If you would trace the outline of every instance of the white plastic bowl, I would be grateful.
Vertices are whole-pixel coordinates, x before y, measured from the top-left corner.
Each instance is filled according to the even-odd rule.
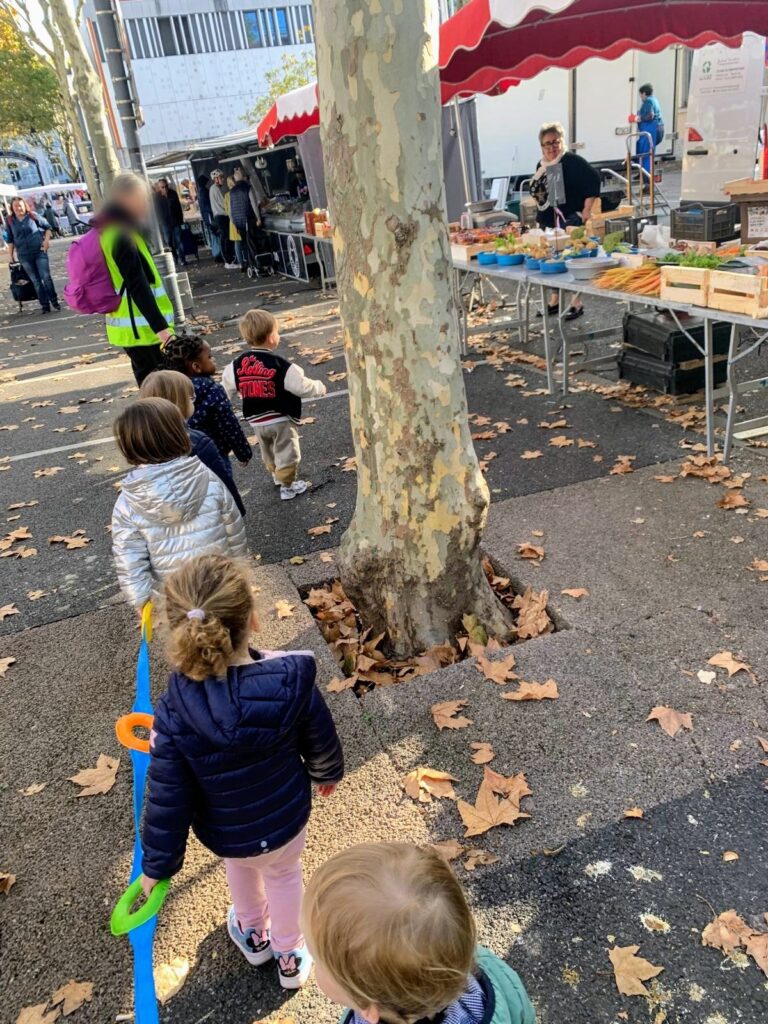
[[[597,257],[593,258],[577,258],[567,260],[567,268],[569,273],[577,280],[588,280],[599,275],[604,271],[618,266],[618,260],[612,257]]]

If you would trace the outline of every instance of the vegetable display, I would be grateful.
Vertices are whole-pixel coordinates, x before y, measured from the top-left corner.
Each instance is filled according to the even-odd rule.
[[[595,279],[595,283],[600,289],[619,291],[625,291],[633,294],[653,297],[660,295],[661,283],[661,269],[655,263],[648,263],[634,269],[621,267],[607,270]]]

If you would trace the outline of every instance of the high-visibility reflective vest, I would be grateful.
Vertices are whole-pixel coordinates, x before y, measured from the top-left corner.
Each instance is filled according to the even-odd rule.
[[[123,288],[124,280],[112,256],[113,248],[118,235],[126,229],[111,224],[100,233],[101,247],[115,291],[121,296],[119,308],[105,316],[108,343],[123,348],[158,344],[157,336]],[[159,309],[172,333],[173,331],[173,306],[165,291],[162,280],[147,246],[142,237],[136,232],[132,232],[131,236],[140,254],[152,272],[151,288]]]

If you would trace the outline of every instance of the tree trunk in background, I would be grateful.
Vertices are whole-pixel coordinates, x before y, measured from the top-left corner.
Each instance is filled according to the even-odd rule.
[[[74,77],[74,90],[86,123],[102,188],[106,189],[116,174],[120,173],[121,169],[107,119],[101,80],[93,66],[68,0],[46,0],[52,21],[71,63]]]
[[[67,154],[70,159],[72,155],[67,141],[73,143],[89,194],[95,203],[102,197],[99,180],[94,167],[87,140],[79,118],[75,100],[71,93],[67,72],[65,56],[61,48],[56,47],[53,52],[53,64],[59,85],[67,128],[69,135],[69,140],[62,139],[67,149]]]
[[[315,5],[321,127],[349,385],[351,421],[358,469],[357,503],[353,521],[341,541],[339,564],[345,589],[373,631],[386,628],[397,654],[407,655],[451,639],[465,613],[474,613],[492,635],[508,635],[510,620],[484,577],[479,547],[490,498],[471,441],[460,361],[460,340],[452,287],[444,199],[437,59],[437,26],[430,0],[325,0]]]

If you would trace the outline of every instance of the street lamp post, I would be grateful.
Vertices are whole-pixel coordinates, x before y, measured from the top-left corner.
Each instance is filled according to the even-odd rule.
[[[138,99],[134,93],[135,88],[124,43],[124,35],[116,0],[94,0],[94,8],[114,93],[115,101],[131,166],[134,171],[146,180],[147,172],[140,144]],[[172,252],[166,251],[153,202],[152,207],[152,222],[158,268],[174,310],[174,322],[177,327],[186,321]]]

